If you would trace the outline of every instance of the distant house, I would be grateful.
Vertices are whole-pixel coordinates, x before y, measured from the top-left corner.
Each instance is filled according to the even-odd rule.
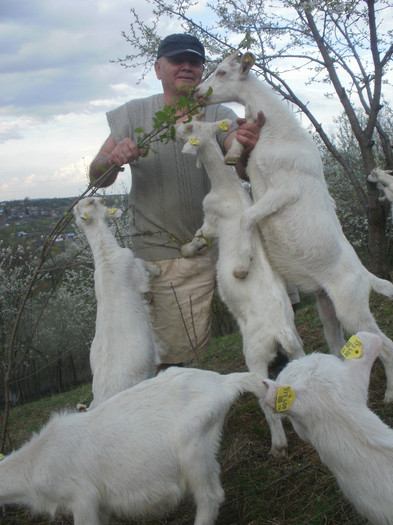
[[[18,237],[22,237],[28,235],[26,232],[21,231],[17,233],[17,235]]]

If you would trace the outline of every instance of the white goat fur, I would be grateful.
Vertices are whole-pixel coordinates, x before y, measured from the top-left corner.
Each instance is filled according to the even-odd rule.
[[[371,182],[376,183],[378,188],[384,192],[384,197],[380,200],[388,200],[391,204],[391,217],[393,222],[393,177],[392,172],[378,168],[374,168],[371,172],[368,177],[368,181]]]
[[[210,87],[214,90],[207,100],[209,104],[235,101],[247,106],[246,113],[255,119],[258,111],[263,110],[266,121],[261,130],[260,137],[248,160],[247,171],[251,185],[255,204],[244,211],[242,218],[244,247],[244,264],[248,262],[251,249],[250,232],[257,223],[261,226],[267,253],[272,264],[283,277],[304,292],[317,294],[318,306],[327,341],[332,352],[337,354],[345,343],[341,326],[351,334],[363,329],[380,335],[383,340],[383,349],[381,355],[387,377],[386,401],[393,401],[393,342],[380,331],[369,309],[369,294],[371,289],[393,299],[393,284],[370,273],[361,263],[356,253],[344,235],[336,214],[334,202],[329,195],[318,150],[311,137],[302,127],[288,108],[270,88],[249,72],[256,58],[250,53],[244,53],[240,64],[236,56],[227,57],[208,79],[197,87],[195,96],[202,97]]]
[[[113,395],[134,385],[143,380],[154,376],[159,358],[159,348],[154,338],[147,305],[142,295],[149,290],[149,273],[145,266],[145,262],[135,257],[130,249],[120,247],[107,222],[109,218],[118,218],[121,214],[121,210],[117,209],[108,210],[102,198],[86,198],[78,202],[74,208],[74,215],[77,223],[85,233],[93,254],[95,270],[94,275],[97,310],[95,335],[91,345],[90,361],[93,378],[92,384],[93,400],[89,408],[96,406]]]
[[[0,462],[0,504],[15,503],[31,506],[36,512],[53,515],[58,511],[73,514],[75,525],[105,525],[111,513],[137,518],[162,515],[171,510],[187,495],[193,496],[196,506],[195,525],[213,525],[224,497],[220,481],[220,468],[216,458],[225,417],[230,407],[242,392],[252,392],[263,398],[265,391],[262,378],[250,373],[237,373],[222,375],[215,372],[173,367],[158,375],[114,396],[87,413],[57,415],[29,442]]]
[[[243,337],[243,351],[248,369],[264,377],[268,377],[268,365],[277,354],[279,344],[290,359],[299,357],[304,355],[302,344],[295,327],[293,310],[282,278],[273,271],[266,256],[258,230],[253,230],[253,256],[247,277],[241,279],[234,277],[233,270],[237,262],[241,235],[240,218],[243,211],[252,204],[251,198],[243,187],[233,167],[226,166],[223,161],[223,155],[216,140],[216,135],[223,124],[229,128],[233,125],[230,121],[202,122],[195,119],[190,123],[182,123],[176,126],[176,139],[184,143],[183,153],[195,154],[205,167],[211,182],[211,189],[203,200],[204,222],[192,241],[182,247],[182,255],[188,257],[195,255],[200,247],[206,245],[206,238],[218,238],[217,284],[220,295],[238,322]],[[272,435],[272,454],[278,456],[283,454],[287,444],[285,434],[279,419],[274,416],[261,399],[261,408],[265,413]]]
[[[276,382],[266,380],[267,389],[266,400],[273,408],[279,386],[291,386],[297,397],[286,413],[299,437],[314,446],[323,462],[330,468],[344,494],[352,503],[359,513],[376,525],[391,525],[393,521],[393,431],[384,423],[367,407],[368,387],[371,368],[382,346],[382,340],[378,335],[360,331],[357,336],[362,342],[362,353],[361,357],[344,361],[334,356],[314,353],[289,364],[279,375]]]

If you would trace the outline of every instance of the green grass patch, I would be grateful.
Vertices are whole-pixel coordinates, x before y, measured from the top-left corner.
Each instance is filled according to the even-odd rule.
[[[335,479],[322,463],[314,449],[299,439],[288,422],[284,422],[289,442],[288,457],[278,460],[269,455],[270,435],[258,402],[251,394],[246,394],[239,399],[230,410],[226,419],[219,456],[226,499],[220,511],[216,525],[360,525],[364,523],[341,494]],[[89,403],[91,399],[91,385],[85,385],[70,392],[54,396],[12,409],[9,431],[15,449],[47,421],[52,412],[60,410],[73,410],[77,403]],[[246,370],[242,350],[242,339],[240,333],[236,333],[213,340],[210,348],[202,358],[200,366],[223,373]],[[308,304],[296,312],[296,323],[306,351],[328,351],[323,336],[322,327],[314,304]],[[393,426],[393,412],[391,406],[384,405],[385,376],[382,364],[378,360],[373,368],[370,386],[370,406],[389,426]],[[191,525],[194,520],[194,508],[191,502],[184,502],[173,514],[162,520],[135,521],[113,518],[110,525]],[[393,315],[393,303],[372,293],[371,306],[381,328],[389,337],[393,337],[392,319]],[[15,507],[6,507],[0,519],[0,523],[6,525],[49,524],[47,519],[33,519],[28,511]],[[56,525],[70,525],[73,521],[59,516]],[[198,366],[195,361],[188,366]]]

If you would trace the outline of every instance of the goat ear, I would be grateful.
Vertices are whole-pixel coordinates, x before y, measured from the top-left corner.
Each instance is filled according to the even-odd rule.
[[[359,332],[348,341],[341,351],[342,355],[346,358],[345,365],[352,376],[362,378],[363,383],[368,385],[369,378],[373,364],[381,351],[383,342],[380,336],[365,331]]]
[[[205,115],[205,113],[203,112],[201,113],[196,114],[193,118],[197,121],[202,121]]]
[[[219,121],[215,124],[217,124],[217,130],[220,131],[226,132],[231,130],[233,127],[233,121],[226,119],[225,120]]]
[[[250,52],[247,52],[242,55],[241,62],[241,68],[240,70],[242,75],[246,76],[249,72],[252,67],[255,63],[255,55]]]
[[[275,410],[277,393],[279,385],[274,381],[269,379],[265,379],[264,378],[263,383],[266,388],[265,401],[268,406],[272,409]]]
[[[226,60],[227,60],[231,62],[231,64],[239,64],[239,63],[241,59],[241,54],[240,52],[236,52],[228,56]]]
[[[197,148],[191,144],[189,140],[187,140],[184,145],[182,149],[182,153],[187,154],[196,155],[197,153]]]
[[[122,210],[117,208],[113,208],[115,207],[108,209],[108,217],[113,220],[116,219],[120,218],[122,214]]]
[[[265,401],[266,403],[273,411],[282,413],[284,414],[290,409],[296,398],[296,394],[292,387],[288,386],[281,386],[278,382],[268,379],[264,379],[263,383],[266,388]]]

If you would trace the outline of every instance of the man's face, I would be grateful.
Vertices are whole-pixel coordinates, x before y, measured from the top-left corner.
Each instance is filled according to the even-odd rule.
[[[204,68],[203,60],[192,54],[187,53],[169,57],[160,57],[155,64],[155,69],[157,77],[162,82],[164,93],[171,96],[186,95],[188,88],[193,87],[199,84],[201,80]]]

